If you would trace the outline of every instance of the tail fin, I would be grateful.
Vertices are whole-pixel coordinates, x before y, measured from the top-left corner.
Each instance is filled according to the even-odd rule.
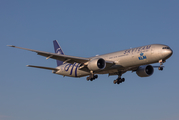
[[[58,40],[55,40],[53,41],[55,53],[64,55],[64,53],[57,41]],[[59,66],[63,64],[63,61],[61,61],[57,60],[57,66]]]

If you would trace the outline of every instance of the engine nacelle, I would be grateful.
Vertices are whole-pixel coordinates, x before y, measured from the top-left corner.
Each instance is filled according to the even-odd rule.
[[[139,66],[139,67],[136,72],[137,75],[141,77],[147,77],[152,75],[154,71],[153,66],[149,65],[142,65],[144,66]]]
[[[87,66],[89,70],[94,71],[102,70],[106,67],[106,63],[104,59],[100,58],[98,58],[90,60]]]

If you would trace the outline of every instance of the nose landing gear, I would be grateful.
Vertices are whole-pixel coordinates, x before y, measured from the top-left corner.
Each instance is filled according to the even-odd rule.
[[[157,67],[159,68],[157,69],[162,71],[163,69],[163,67]]]
[[[159,63],[160,63],[160,67],[157,67],[159,68],[157,69],[162,71],[164,66],[163,67],[163,63],[166,62],[164,60],[160,60]]]

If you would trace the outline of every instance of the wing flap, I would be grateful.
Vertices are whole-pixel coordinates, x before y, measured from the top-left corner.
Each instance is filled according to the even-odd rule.
[[[106,68],[108,68],[116,64],[112,61],[105,61],[106,63]]]

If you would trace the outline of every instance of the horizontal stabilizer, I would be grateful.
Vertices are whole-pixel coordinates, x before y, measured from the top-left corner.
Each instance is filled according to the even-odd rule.
[[[60,69],[48,67],[38,66],[31,65],[27,65],[27,67],[31,67],[44,69],[51,70],[58,70]]]

